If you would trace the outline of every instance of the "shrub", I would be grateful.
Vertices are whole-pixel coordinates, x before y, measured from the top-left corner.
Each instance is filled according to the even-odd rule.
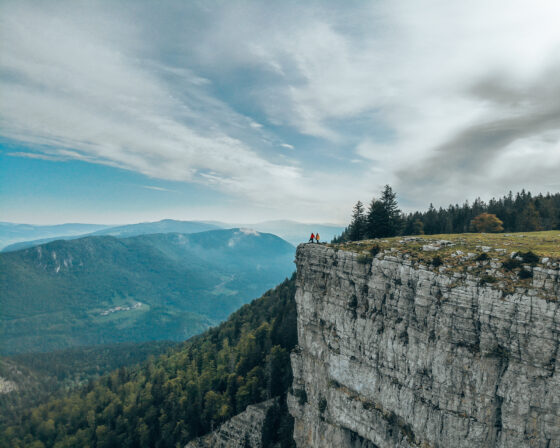
[[[521,266],[521,262],[518,260],[514,258],[512,258],[503,262],[502,266],[506,269],[511,271],[511,270],[522,267]]]
[[[539,256],[532,252],[533,251],[529,251],[524,253],[520,252],[519,256],[524,260],[522,261],[528,264],[535,264],[539,262]]]
[[[489,275],[485,275],[481,277],[481,284],[494,283],[498,280],[493,276]]]
[[[380,248],[378,244],[375,244],[370,250],[370,254],[374,257],[379,253],[381,249]]]
[[[472,229],[476,232],[492,233],[499,232],[503,231],[504,229],[502,225],[503,223],[495,214],[483,213],[473,219],[470,224]]]
[[[301,406],[307,403],[307,395],[305,390],[303,389],[294,389],[293,394],[298,400],[299,405]]]
[[[500,345],[499,345],[495,347],[485,356],[489,357],[493,357],[506,360],[509,359],[510,355],[509,350],[506,348]]]
[[[371,263],[373,259],[371,255],[367,254],[359,254],[357,258],[357,262],[360,264],[367,264]]]
[[[320,414],[324,414],[325,411],[327,407],[327,402],[326,398],[322,397],[321,397],[318,404],[318,407]]]
[[[485,261],[489,259],[489,257],[487,253],[484,252],[480,254],[474,259],[477,261]]]
[[[522,279],[526,279],[534,277],[532,271],[526,270],[524,267],[519,273],[519,278]]]
[[[432,264],[434,267],[438,267],[442,265],[443,263],[443,262],[440,256],[438,255],[432,258]]]

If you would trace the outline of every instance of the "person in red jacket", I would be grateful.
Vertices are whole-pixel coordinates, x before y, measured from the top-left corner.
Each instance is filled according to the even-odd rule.
[[[312,232],[309,240],[309,242],[313,243],[315,238],[314,232],[313,234]]]

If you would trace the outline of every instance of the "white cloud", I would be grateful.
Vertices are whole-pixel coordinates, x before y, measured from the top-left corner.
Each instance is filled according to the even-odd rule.
[[[5,154],[12,157],[20,157],[34,159],[46,160],[53,161],[57,161],[66,160],[64,159],[56,156],[52,156],[44,154],[39,153],[23,152],[9,152]]]
[[[84,4],[67,3],[42,9],[34,3],[4,3],[1,21],[2,106],[0,116],[4,136],[38,145],[50,145],[45,157],[79,158],[137,171],[150,177],[200,183],[245,198],[253,204],[295,216],[315,216],[325,220],[342,219],[355,200],[375,192],[388,182],[414,207],[490,194],[500,194],[510,188],[558,188],[553,175],[560,170],[558,151],[560,120],[553,103],[560,89],[560,26],[560,2],[539,0],[530,4],[520,1],[401,1],[343,4],[321,2],[262,4],[172,4],[168,9],[143,2],[132,12],[107,4],[85,9]],[[334,166],[321,163],[335,147],[340,162]],[[511,123],[522,128],[524,132],[506,132]],[[547,126],[531,124],[531,118],[541,119]],[[298,151],[274,151],[277,146]]]
[[[245,118],[205,91],[208,81],[186,69],[165,68],[181,79],[181,85],[169,84],[156,72],[146,68],[158,65],[139,59],[135,52],[135,39],[140,38],[141,30],[122,28],[119,14],[111,15],[89,10],[69,9],[42,10],[30,5],[6,4],[2,16],[2,108],[0,114],[3,136],[36,145],[49,157],[75,158],[137,171],[150,177],[173,180],[205,183],[228,192],[264,200],[276,199],[283,182],[297,183],[301,172],[292,165],[270,161],[249,144],[228,133],[228,125],[246,122]],[[269,186],[272,180],[278,185],[273,188],[263,188],[263,184]],[[90,25],[83,28],[82,20]]]
[[[359,131],[362,140],[356,147],[356,153],[370,161],[372,174],[396,185],[414,204],[423,205],[429,202],[461,201],[465,197],[505,193],[505,187],[515,189],[530,185],[538,191],[551,184],[551,179],[544,180],[541,173],[560,171],[560,163],[551,153],[558,148],[558,137],[551,137],[546,153],[537,143],[545,132],[560,128],[560,113],[547,98],[557,98],[560,93],[560,29],[557,24],[560,8],[559,2],[542,1],[530,6],[523,2],[480,1],[467,3],[441,2],[387,2],[380,6],[371,4],[371,10],[357,18],[345,29],[337,19],[322,25],[314,24],[289,37],[290,42],[281,47],[276,41],[270,44],[269,57],[279,61],[288,53],[302,82],[288,87],[284,93],[291,100],[284,109],[275,108],[271,112],[278,121],[288,120],[302,132],[344,141],[356,136],[343,125],[350,117],[365,123]],[[518,117],[539,121],[524,133],[513,134],[495,149],[486,137],[496,138],[497,129],[485,129],[485,125]],[[494,76],[506,98],[499,101],[473,94],[472,87]],[[454,157],[459,154],[462,160],[480,161],[480,165],[432,164],[431,159]],[[498,177],[499,167],[507,167],[508,173],[525,172],[518,179]],[[472,147],[461,146],[459,136],[473,130]],[[536,161],[540,160],[553,170],[528,170]],[[508,146],[514,144],[525,148],[523,155],[514,155]],[[390,132],[367,132],[367,126],[375,127],[379,123]],[[487,155],[486,160],[468,153],[475,149]],[[534,159],[535,145],[540,148],[541,159]],[[370,24],[369,30],[361,31],[365,22]],[[444,177],[436,169],[448,169]],[[280,63],[285,73],[288,63]],[[410,176],[422,168],[420,176]],[[522,125],[522,121],[511,121],[516,125]]]
[[[169,192],[174,191],[163,187],[162,187],[150,185],[144,185],[143,188],[144,188],[156,191]]]

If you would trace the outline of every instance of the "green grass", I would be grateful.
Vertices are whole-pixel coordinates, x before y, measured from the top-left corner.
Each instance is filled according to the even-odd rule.
[[[524,252],[531,251],[540,256],[556,260],[560,259],[560,231],[544,231],[542,232],[502,233],[490,234],[476,233],[454,234],[426,235],[412,236],[420,239],[416,241],[405,241],[406,237],[396,237],[384,239],[366,240],[340,244],[331,244],[330,246],[345,250],[357,252],[367,252],[374,246],[378,244],[381,250],[396,249],[400,252],[420,256],[425,255],[429,258],[436,254],[445,259],[458,250],[468,253],[482,253],[480,246],[488,246],[494,249],[505,249],[508,255],[512,252]],[[451,241],[454,245],[449,247],[442,248],[436,252],[426,252],[422,250],[423,245],[433,243],[439,240]]]
[[[423,266],[429,269],[468,273],[479,278],[481,285],[493,285],[509,293],[517,287],[529,287],[532,282],[532,267],[558,268],[560,261],[560,231],[487,234],[478,233],[406,236],[383,239],[366,240],[339,244],[330,244],[332,248],[359,253],[358,262],[363,264],[371,262],[374,256],[383,257],[387,255],[398,256],[410,261],[414,267]],[[436,246],[440,240],[449,241],[450,245],[440,245],[438,250],[432,251],[423,250],[425,245]],[[515,252],[522,260],[510,257]],[[549,300],[557,300],[557,297],[545,297]],[[548,258],[547,263],[542,263],[543,258]]]

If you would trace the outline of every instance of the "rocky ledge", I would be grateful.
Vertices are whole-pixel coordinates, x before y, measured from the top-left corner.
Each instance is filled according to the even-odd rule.
[[[386,253],[364,259],[360,254],[326,246],[306,244],[298,247],[296,258],[297,272],[298,349],[291,355],[295,381],[288,399],[290,411],[295,419],[294,437],[298,447],[407,447],[469,447],[560,447],[560,377],[557,369],[560,341],[560,289],[558,265],[531,268],[533,277],[506,291],[500,284],[489,283],[472,272],[423,265],[398,254]]]
[[[18,390],[18,388],[17,384],[13,381],[0,377],[0,394],[4,394],[12,392]]]
[[[218,429],[207,435],[194,440],[188,443],[184,448],[262,448],[262,433],[264,424],[268,410],[273,406],[275,400],[273,399],[254,405],[248,406],[245,411],[235,416],[221,425]]]

